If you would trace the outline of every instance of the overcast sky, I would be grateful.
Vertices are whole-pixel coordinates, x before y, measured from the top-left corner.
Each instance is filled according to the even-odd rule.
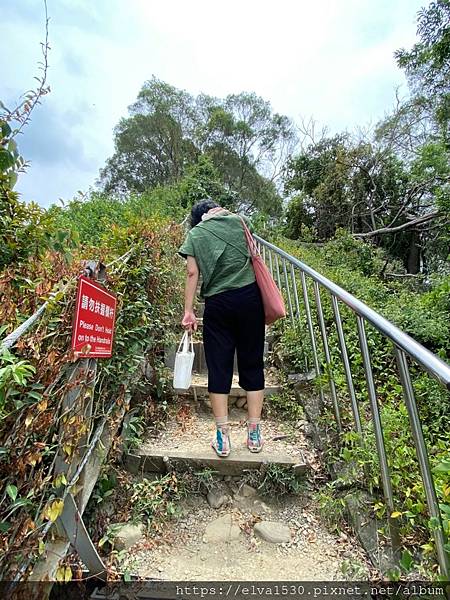
[[[31,124],[18,141],[23,156],[32,162],[28,172],[20,177],[17,188],[26,200],[35,200],[44,206],[74,196],[78,190],[86,191],[93,185],[105,160],[113,151],[113,129],[135,99],[142,83],[154,76],[193,94],[204,93],[219,96],[251,90],[271,102],[274,110],[298,120],[311,117],[334,132],[374,123],[392,107],[396,86],[406,95],[407,90],[403,74],[396,66],[393,54],[399,47],[410,47],[416,39],[416,14],[420,7],[429,4],[428,0],[166,0],[48,0],[50,23],[49,81],[51,92],[36,111]],[[9,106],[34,85],[41,43],[45,34],[43,0],[0,0],[0,36],[3,53],[10,58],[1,65],[0,98]]]

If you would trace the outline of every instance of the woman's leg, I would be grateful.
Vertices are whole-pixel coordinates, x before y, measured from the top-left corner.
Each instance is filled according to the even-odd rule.
[[[260,421],[262,409],[264,397],[264,389],[256,391],[248,391],[247,395],[248,415],[249,419],[259,419]]]
[[[265,322],[264,311],[259,290],[256,284],[242,290],[242,295],[239,307],[239,332],[237,346],[237,352],[239,372],[239,379],[241,387],[247,391],[248,421],[247,447],[253,452],[260,452],[263,445],[260,422],[264,395],[264,356]]]
[[[231,387],[235,346],[235,341],[233,328],[226,310],[227,304],[221,293],[206,300],[204,317],[203,338],[205,357],[208,369],[208,390],[216,425],[216,434],[212,445],[218,455],[224,457],[229,455],[231,447],[228,422],[228,395]]]
[[[224,417],[228,418],[228,394],[223,394],[210,392],[209,396],[211,403],[213,413],[216,420]]]

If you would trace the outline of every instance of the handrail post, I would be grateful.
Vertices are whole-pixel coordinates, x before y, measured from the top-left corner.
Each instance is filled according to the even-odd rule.
[[[353,379],[348,355],[340,312],[337,298],[332,293],[331,297],[334,316],[336,325],[341,356],[344,368],[351,405],[356,429],[362,440],[362,427],[360,415],[354,387]]]
[[[382,425],[376,393],[371,364],[369,351],[363,318],[357,314],[357,323],[359,340],[363,361],[368,393],[372,414],[377,452],[379,459],[384,495],[388,511],[388,521],[394,558],[398,558],[398,554],[401,547],[397,525],[391,515],[394,511],[394,504],[392,484],[390,477],[384,441]]]
[[[319,324],[321,332],[325,358],[327,366],[329,379],[329,384],[333,405],[335,418],[337,426],[339,432],[342,432],[342,428],[339,405],[337,398],[335,382],[334,382],[331,365],[331,359],[326,328],[324,318],[320,294],[319,285],[315,280],[313,284],[316,305]]]
[[[303,294],[305,311],[307,319],[307,322],[311,340],[311,344],[313,353],[313,358],[315,366],[316,372],[316,377],[320,377],[320,367],[318,358],[318,354],[314,331],[312,320],[307,287],[305,275],[303,271],[300,271],[300,275]],[[324,397],[322,385],[319,385],[319,392],[322,406],[324,402]]]
[[[278,256],[275,252],[275,260],[276,272],[278,287],[281,288],[281,280],[279,267]]]
[[[450,561],[444,547],[446,542],[443,530],[439,506],[427,452],[411,379],[406,356],[404,352],[396,346],[394,348],[402,387],[405,404],[407,409],[416,452],[424,485],[424,488],[430,515],[437,520],[439,526],[432,530],[436,545],[436,551],[442,576],[448,581],[450,578]]]
[[[286,262],[284,259],[282,262],[284,275],[287,294],[290,317],[290,318],[293,324],[294,322],[294,317],[293,308],[289,283],[287,271]]]

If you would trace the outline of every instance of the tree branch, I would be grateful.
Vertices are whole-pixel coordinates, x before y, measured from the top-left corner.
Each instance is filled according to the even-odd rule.
[[[388,234],[404,230],[408,228],[416,226],[429,221],[439,216],[441,212],[437,211],[432,212],[407,222],[401,225],[394,227],[384,227],[377,230],[371,231],[364,233],[352,234],[358,238],[366,238],[371,237],[382,234]]]

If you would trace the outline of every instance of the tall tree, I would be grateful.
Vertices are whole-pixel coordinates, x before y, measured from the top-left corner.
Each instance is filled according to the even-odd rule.
[[[199,156],[203,155],[210,158],[229,194],[236,198],[236,206],[250,210],[262,210],[271,214],[279,214],[281,210],[281,200],[278,183],[288,157],[292,151],[296,141],[295,128],[287,117],[273,113],[269,103],[254,94],[245,93],[230,95],[223,99],[202,95],[195,98],[186,92],[154,78],[143,86],[136,101],[130,108],[130,116],[120,122],[115,131],[115,152],[101,172],[100,182],[105,190],[123,193],[130,191],[142,191],[160,184],[180,180],[189,167],[197,163]]]
[[[450,0],[435,0],[429,6],[420,10],[418,14],[418,24],[417,33],[420,39],[410,50],[400,49],[395,54],[399,66],[405,70],[415,96],[421,97],[433,109],[436,120],[440,125],[443,136],[449,141],[450,107]]]

